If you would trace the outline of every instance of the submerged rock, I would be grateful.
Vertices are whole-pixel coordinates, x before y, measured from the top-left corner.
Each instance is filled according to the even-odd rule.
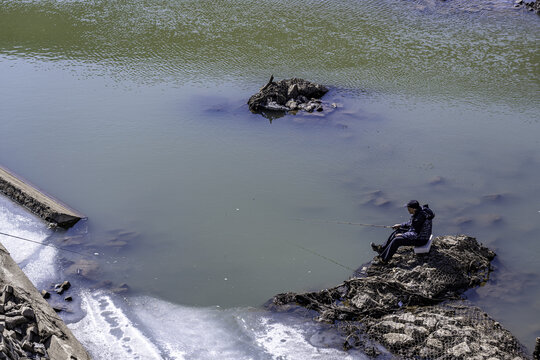
[[[377,207],[383,207],[391,205],[391,200],[387,198],[385,194],[380,190],[376,190],[363,194],[364,198],[364,199],[361,204],[364,205],[373,205]]]
[[[436,176],[432,178],[428,181],[429,185],[441,185],[445,183],[445,179],[443,177],[439,176]]]
[[[305,308],[316,312],[316,320],[335,324],[345,337],[344,349],[353,347],[366,350],[383,347],[389,353],[402,358],[433,359],[497,358],[501,359],[528,358],[525,349],[511,334],[478,308],[466,304],[460,296],[465,290],[487,282],[491,268],[491,261],[496,254],[480,244],[473,238],[466,236],[445,236],[434,239],[430,254],[418,256],[409,248],[401,247],[388,264],[373,264],[356,273],[354,277],[333,288],[318,292],[302,293],[288,293],[276,295],[268,306],[275,311],[289,311]]]
[[[99,277],[99,265],[96,261],[92,260],[84,259],[79,259],[78,261],[72,264],[65,269],[65,274],[69,276],[73,276],[77,275],[85,278],[91,280],[97,280]]]
[[[60,284],[56,284],[55,287],[56,290],[55,290],[57,294],[62,294],[66,291],[71,287],[71,283],[69,281],[65,281]]]
[[[267,84],[262,88],[248,100],[249,109],[253,112],[259,112],[264,110],[279,111],[292,111],[300,109],[308,112],[319,111],[323,111],[323,107],[319,99],[329,91],[325,86],[307,81],[303,79],[295,78],[274,82],[273,75]]]

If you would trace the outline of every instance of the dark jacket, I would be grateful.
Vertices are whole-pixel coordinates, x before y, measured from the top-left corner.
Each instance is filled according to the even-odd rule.
[[[431,234],[432,228],[432,220],[435,216],[434,212],[430,209],[427,204],[420,209],[419,209],[412,215],[410,220],[406,222],[401,224],[402,229],[403,228],[408,230],[404,235],[409,238],[413,237],[423,241],[425,240],[427,242]]]

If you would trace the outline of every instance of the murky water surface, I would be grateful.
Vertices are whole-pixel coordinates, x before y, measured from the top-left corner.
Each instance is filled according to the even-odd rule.
[[[540,125],[539,16],[514,9],[509,1],[445,1],[166,1],[0,1],[0,163],[87,215],[89,220],[72,233],[83,232],[85,245],[79,251],[100,252],[101,279],[128,284],[135,293],[187,306],[259,306],[276,293],[331,287],[350,275],[350,270],[372,259],[369,241],[381,241],[389,234],[383,229],[298,220],[313,218],[389,225],[408,217],[401,205],[412,198],[429,203],[436,213],[435,235],[467,233],[496,250],[498,256],[491,282],[468,295],[531,347],[540,330],[540,262],[540,195]],[[292,115],[270,119],[248,112],[246,101],[273,73],[276,78],[303,77],[330,86],[327,99],[340,107],[326,116]],[[339,262],[344,268],[302,249],[306,248]]]

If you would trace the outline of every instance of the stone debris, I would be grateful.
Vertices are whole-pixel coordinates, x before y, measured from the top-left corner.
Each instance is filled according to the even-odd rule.
[[[3,289],[0,298],[0,359],[50,359],[54,358],[48,352],[48,347],[50,340],[53,335],[46,326],[39,326],[34,309],[22,298],[15,293],[13,287],[6,285]]]
[[[250,98],[248,102],[249,109],[253,112],[260,112],[264,110],[277,111],[282,111],[284,112],[302,110],[308,112],[321,112],[325,110],[323,104],[320,98],[329,91],[325,86],[307,81],[303,79],[295,78],[274,82],[272,76],[269,82]]]
[[[435,237],[429,255],[415,255],[411,248],[402,247],[387,265],[381,263],[363,267],[351,278],[336,287],[317,292],[303,293],[287,293],[276,295],[267,306],[274,311],[291,311],[310,316],[315,316],[316,320],[334,324],[344,337],[343,349],[358,348],[373,358],[393,356],[406,359],[516,359],[530,359],[525,349],[514,336],[480,309],[466,303],[462,296],[464,291],[488,281],[495,253],[480,244],[473,238],[466,236]]]
[[[71,287],[71,285],[69,281],[64,281],[63,283],[55,285],[56,293],[60,295],[62,294]]]
[[[74,336],[70,330],[43,297],[30,281],[11,257],[5,248],[0,244],[0,302],[0,360],[4,359],[17,360],[28,359],[37,360],[44,359],[89,360],[90,356],[81,344]],[[66,290],[69,286],[67,282],[62,284]]]
[[[52,335],[44,326],[41,332],[34,309],[22,298],[17,296],[13,287],[9,285],[5,285],[0,296],[0,359],[48,359],[54,357],[49,357],[47,350]],[[72,286],[69,281],[65,281],[60,284],[55,284],[56,293],[61,294]],[[50,293],[42,289],[41,294],[43,298],[50,298]],[[64,311],[64,308],[54,305],[53,310],[57,312]],[[69,302],[73,300],[72,296],[68,296],[63,299]]]

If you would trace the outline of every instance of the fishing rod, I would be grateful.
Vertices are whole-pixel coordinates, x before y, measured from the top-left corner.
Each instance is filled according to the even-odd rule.
[[[338,224],[353,225],[370,227],[385,228],[393,228],[392,226],[384,225],[368,224],[364,223],[360,223],[341,221],[326,220],[316,219],[306,219],[298,218],[294,220],[301,221],[307,221],[316,222],[331,223]]]
[[[43,246],[47,246],[52,247],[59,250],[71,252],[77,254],[84,256],[89,256],[88,254],[84,254],[76,251],[60,247],[53,244],[47,244],[37,241],[29,239],[14,235],[8,234],[0,231],[0,235],[2,235],[22,240],[38,244]]]

